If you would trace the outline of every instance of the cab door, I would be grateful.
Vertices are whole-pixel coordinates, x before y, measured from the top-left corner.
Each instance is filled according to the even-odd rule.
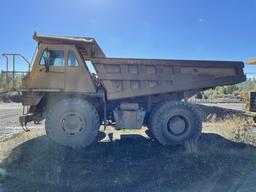
[[[42,89],[64,89],[65,75],[65,49],[62,47],[55,45],[57,46],[50,46],[46,47],[43,49],[41,49],[41,53],[39,58],[38,59],[38,64],[36,67],[36,73],[33,73],[32,78],[31,84],[31,88]],[[48,61],[47,66],[46,65],[46,61],[47,63]],[[48,70],[47,68],[48,65]]]
[[[80,54],[78,52],[76,48],[77,47],[71,46],[67,51],[67,58],[66,60],[67,62],[65,74],[65,91],[72,92],[82,92],[95,93],[96,89],[88,69]]]

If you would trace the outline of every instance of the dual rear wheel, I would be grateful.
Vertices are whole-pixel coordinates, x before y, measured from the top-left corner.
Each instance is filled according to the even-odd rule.
[[[188,141],[193,141],[197,140],[201,133],[202,129],[202,123],[199,115],[192,105],[188,103],[176,101],[170,101],[159,104],[154,109],[150,116],[149,126],[149,130],[155,139],[160,143],[164,145],[172,145],[183,144]]]

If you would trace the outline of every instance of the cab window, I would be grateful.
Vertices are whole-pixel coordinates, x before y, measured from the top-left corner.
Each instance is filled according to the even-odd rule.
[[[68,54],[68,66],[71,67],[78,67],[79,65],[79,64],[76,57],[74,52],[73,51],[69,51]]]
[[[45,65],[48,60],[48,62],[49,66],[53,66],[64,67],[64,51],[62,50],[44,50],[43,54],[40,61],[40,65]]]

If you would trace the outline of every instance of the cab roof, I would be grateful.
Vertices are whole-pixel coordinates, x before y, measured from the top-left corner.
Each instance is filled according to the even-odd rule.
[[[84,37],[77,37],[57,36],[43,36],[38,33],[36,33],[33,35],[33,39],[37,41],[40,44],[68,44],[76,46],[76,47],[84,59],[84,60],[92,58],[104,58],[106,57],[104,53],[99,46],[94,38]]]

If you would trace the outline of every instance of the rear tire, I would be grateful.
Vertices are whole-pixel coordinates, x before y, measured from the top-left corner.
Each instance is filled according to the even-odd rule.
[[[56,104],[52,106],[47,114],[45,126],[47,135],[54,141],[62,145],[74,148],[82,148],[87,146],[91,144],[96,139],[99,128],[99,116],[97,111],[93,105],[88,102],[84,100],[78,99],[63,99]]]
[[[149,128],[156,140],[160,143],[164,145],[172,145],[183,144],[188,141],[196,141],[200,135],[202,130],[202,122],[199,115],[192,105],[188,103],[176,101],[169,101],[160,104],[154,109],[150,116],[150,123]]]

